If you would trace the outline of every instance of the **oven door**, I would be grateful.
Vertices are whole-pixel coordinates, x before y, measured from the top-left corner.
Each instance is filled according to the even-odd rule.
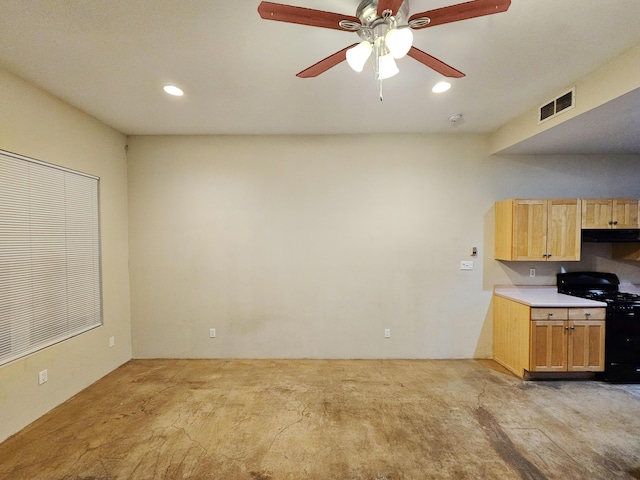
[[[606,324],[605,351],[605,381],[621,383],[640,383],[640,315],[630,312],[621,313],[613,312],[607,313]]]

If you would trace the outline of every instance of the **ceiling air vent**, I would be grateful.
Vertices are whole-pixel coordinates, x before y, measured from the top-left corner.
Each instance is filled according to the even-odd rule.
[[[575,86],[553,100],[543,105],[539,109],[539,119],[538,123],[541,123],[565,111],[575,107]]]

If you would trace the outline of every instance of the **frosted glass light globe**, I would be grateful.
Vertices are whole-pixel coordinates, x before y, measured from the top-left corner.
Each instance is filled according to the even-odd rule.
[[[362,72],[365,64],[372,52],[372,44],[365,40],[361,42],[353,48],[347,50],[346,54],[346,58],[349,65],[354,71],[358,72]]]
[[[385,35],[385,43],[394,58],[399,59],[404,57],[412,47],[413,38],[413,34],[410,28],[402,28],[400,29],[392,29]]]
[[[391,53],[379,57],[378,70],[378,80],[383,80],[394,76],[400,72]]]

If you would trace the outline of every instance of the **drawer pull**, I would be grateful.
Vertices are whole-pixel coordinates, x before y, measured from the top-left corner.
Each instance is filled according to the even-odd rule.
[[[586,312],[585,315],[586,317],[590,317],[591,315],[591,313],[590,312]]]

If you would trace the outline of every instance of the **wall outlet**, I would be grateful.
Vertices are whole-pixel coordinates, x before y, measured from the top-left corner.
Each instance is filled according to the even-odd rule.
[[[40,371],[38,375],[38,384],[41,385],[47,382],[48,380],[48,370],[46,369],[41,371]]]
[[[109,339],[109,347],[114,347],[115,345],[115,337],[113,336],[112,335]]]
[[[461,261],[460,265],[460,269],[463,270],[473,270],[473,261]]]
[[[216,336],[216,329],[214,328],[210,328],[209,333],[209,337],[211,338],[215,338]]]
[[[536,272],[535,268],[530,268],[529,275],[530,277],[534,277],[536,276]]]
[[[390,328],[389,330],[388,328],[384,330],[384,337],[386,338],[390,338],[391,334],[390,336]]]

